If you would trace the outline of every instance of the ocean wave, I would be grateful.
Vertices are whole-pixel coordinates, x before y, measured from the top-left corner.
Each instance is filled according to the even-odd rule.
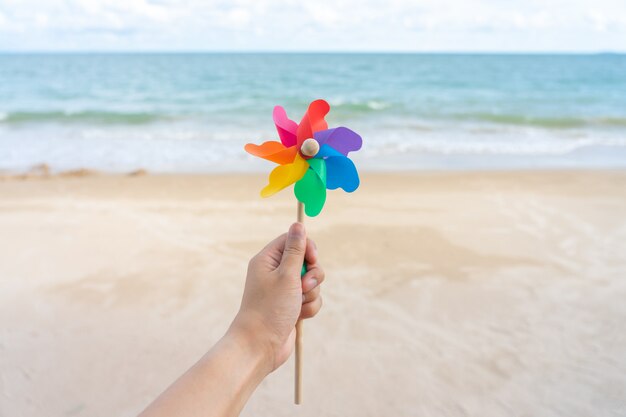
[[[169,123],[148,125],[120,126],[45,125],[41,128],[0,129],[0,170],[24,170],[43,161],[58,169],[64,170],[85,167],[101,171],[126,172],[143,167],[151,172],[224,172],[268,169],[266,161],[257,160],[243,151],[244,143],[276,139],[276,134],[272,127],[222,126],[218,129],[210,129],[205,125]],[[365,168],[377,167],[380,161],[388,161],[389,169],[402,170],[436,166],[444,169],[462,167],[478,158],[497,163],[504,158],[518,158],[519,166],[536,167],[541,157],[545,167],[566,166],[626,166],[626,136],[618,132],[591,132],[580,134],[567,131],[542,131],[534,128],[502,129],[498,132],[479,134],[456,127],[428,130],[416,130],[413,126],[397,128],[370,126],[359,130],[364,140],[363,150],[353,155],[356,163]]]
[[[393,106],[388,102],[380,100],[371,100],[363,101],[347,100],[340,98],[328,99],[330,107],[357,113],[362,112],[368,112],[379,111],[387,109]]]
[[[516,130],[508,132],[502,131],[499,135],[487,134],[474,134],[470,132],[449,132],[439,131],[416,135],[407,131],[397,130],[386,134],[383,139],[371,141],[365,146],[363,153],[373,157],[379,155],[417,155],[421,154],[438,155],[476,155],[543,156],[564,156],[583,149],[604,148],[619,149],[621,153],[626,146],[626,136],[617,136],[613,135],[605,136],[595,133],[591,136],[581,135],[568,135]],[[363,132],[364,136],[375,137],[377,132]]]
[[[626,127],[626,117],[569,117],[565,116],[553,117],[537,117],[518,114],[501,114],[483,113],[479,112],[477,113],[467,113],[455,114],[453,118],[465,121],[474,121],[505,125],[515,126],[534,127],[548,129],[570,129],[588,127]]]
[[[92,110],[75,112],[61,111],[45,111],[41,112],[23,111],[0,113],[0,123],[5,124],[33,124],[42,123],[81,124],[95,124],[112,125],[116,124],[127,125],[147,124],[159,121],[173,120],[175,118],[170,115],[146,112],[126,112],[104,111],[93,111]]]

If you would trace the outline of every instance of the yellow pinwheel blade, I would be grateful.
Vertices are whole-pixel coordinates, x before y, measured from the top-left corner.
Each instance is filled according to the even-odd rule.
[[[278,166],[270,173],[269,180],[269,184],[261,190],[261,197],[268,197],[280,191],[290,185],[301,179],[304,175],[309,166],[308,162],[297,153],[293,163]]]

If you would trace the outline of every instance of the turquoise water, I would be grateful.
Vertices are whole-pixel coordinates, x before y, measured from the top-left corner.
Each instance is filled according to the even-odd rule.
[[[470,55],[426,54],[0,54],[0,170],[19,171],[44,161],[56,169],[86,167],[119,172],[140,167],[162,172],[264,169],[265,165],[250,160],[242,151],[243,144],[276,138],[271,116],[273,105],[282,104],[290,116],[298,121],[310,100],[323,97],[331,103],[330,125],[345,125],[362,134],[366,146],[355,158],[364,169],[436,169],[580,167],[626,167],[626,55]]]

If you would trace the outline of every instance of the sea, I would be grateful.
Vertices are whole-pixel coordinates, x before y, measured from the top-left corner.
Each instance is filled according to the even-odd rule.
[[[244,152],[243,145],[278,139],[271,116],[274,105],[283,105],[291,119],[299,121],[311,100],[322,98],[330,102],[329,126],[346,126],[363,136],[363,150],[350,155],[360,169],[377,171],[531,169],[617,169],[626,167],[626,55],[506,54],[259,53],[0,53],[0,172],[24,172],[43,162],[56,171],[86,168],[109,172],[125,172],[142,168],[151,172],[228,172],[269,170],[268,162],[256,160]]]

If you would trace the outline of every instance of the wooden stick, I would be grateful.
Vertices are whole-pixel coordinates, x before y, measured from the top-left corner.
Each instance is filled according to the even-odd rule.
[[[302,202],[298,202],[297,209],[297,221],[301,223],[304,223],[304,205]]]
[[[302,320],[298,320],[296,326],[295,358],[295,384],[294,403],[297,405],[301,404],[302,400],[302,335],[303,331],[302,324]]]
[[[298,320],[296,326],[295,356],[295,381],[294,403],[297,405],[301,404],[302,398],[302,337],[303,333],[302,320]],[[304,223],[304,204],[298,201],[297,212],[297,222]]]

